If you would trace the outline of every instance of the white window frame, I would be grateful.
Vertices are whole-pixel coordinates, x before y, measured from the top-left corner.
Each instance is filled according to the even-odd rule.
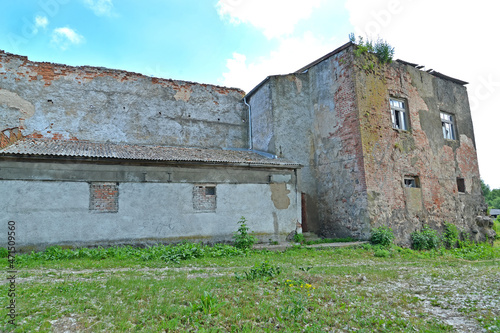
[[[403,183],[405,188],[420,188],[420,180],[418,176],[405,175],[403,179]]]
[[[440,111],[440,115],[442,126],[443,137],[448,140],[456,140],[455,126],[454,115],[446,112]]]
[[[406,104],[404,100],[394,98],[390,98],[391,117],[393,128],[396,129],[407,131],[409,126],[408,127]]]

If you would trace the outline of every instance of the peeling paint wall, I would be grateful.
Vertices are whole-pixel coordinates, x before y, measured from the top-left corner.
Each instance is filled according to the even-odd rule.
[[[84,140],[103,142],[205,147],[231,147],[240,148],[247,147],[248,137],[247,122],[248,112],[241,100],[244,92],[237,89],[187,82],[153,78],[134,73],[97,67],[74,67],[56,64],[33,62],[24,57],[10,54],[0,51],[0,130],[18,127],[24,136],[40,138]]]

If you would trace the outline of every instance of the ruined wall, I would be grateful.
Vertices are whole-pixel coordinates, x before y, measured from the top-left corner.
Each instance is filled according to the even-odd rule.
[[[123,244],[148,244],[178,242],[185,240],[210,242],[231,241],[233,233],[237,230],[237,222],[242,215],[248,220],[248,225],[262,241],[283,241],[290,232],[294,231],[300,215],[294,170],[282,168],[258,168],[210,166],[206,167],[165,165],[138,165],[123,163],[105,164],[41,160],[28,162],[14,161],[2,161],[0,172],[0,193],[4,194],[0,203],[0,223],[5,224],[9,221],[16,222],[16,242],[18,250],[29,251],[51,245],[88,246]],[[213,187],[212,191],[199,193],[199,188]],[[0,246],[6,246],[4,238]]]
[[[353,57],[350,47],[332,56],[308,70],[311,84],[311,105],[314,111],[314,124],[313,128],[315,164],[317,178],[319,215],[322,226],[321,235],[328,237],[344,237],[349,236],[363,239],[368,237],[369,227],[366,217],[366,186],[364,176],[364,167],[354,84],[354,73],[352,67]]]
[[[271,76],[250,96],[249,101],[252,111],[252,134],[254,149],[270,152],[284,158],[300,163],[303,167],[299,172],[299,187],[306,197],[307,231],[319,231],[316,178],[313,131],[313,112],[310,102],[310,88],[308,74],[289,74],[291,75]]]
[[[356,90],[361,130],[368,199],[369,220],[372,227],[383,225],[392,227],[399,243],[408,244],[410,232],[421,229],[425,223],[436,229],[442,229],[445,221],[452,223],[474,235],[477,239],[484,238],[484,234],[490,232],[483,228],[482,221],[477,226],[476,217],[482,214],[484,202],[482,197],[472,124],[466,88],[456,83],[438,78],[428,73],[416,69],[411,66],[398,63],[381,66],[373,56],[363,56],[356,59]],[[391,97],[405,101],[409,124],[408,130],[393,129],[389,101]],[[457,140],[446,140],[443,135],[440,114],[442,110],[455,116]],[[407,188],[404,184],[404,176],[416,177],[420,184],[419,188]],[[457,178],[464,178],[466,189],[465,193],[458,193]]]
[[[240,101],[245,92],[237,89],[179,81],[153,78],[134,73],[97,67],[74,67],[56,64],[32,62],[25,57],[0,52],[0,131],[18,128],[24,136],[40,138],[82,140],[102,142],[205,147],[247,147],[247,107]],[[0,136],[4,142],[10,140],[10,130]]]
[[[306,194],[307,220],[309,230],[328,237],[343,237],[348,236],[365,238],[369,231],[366,216],[366,188],[364,178],[362,151],[352,69],[352,55],[348,49],[336,54],[310,68],[304,73],[270,77],[251,97],[253,133],[255,148],[269,151],[302,164],[299,180],[300,190]]]

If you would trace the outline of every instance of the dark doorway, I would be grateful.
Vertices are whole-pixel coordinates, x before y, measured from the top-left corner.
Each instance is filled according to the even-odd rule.
[[[306,193],[301,192],[301,201],[302,219],[301,223],[302,225],[302,232],[308,232],[307,221],[307,210],[306,197]]]

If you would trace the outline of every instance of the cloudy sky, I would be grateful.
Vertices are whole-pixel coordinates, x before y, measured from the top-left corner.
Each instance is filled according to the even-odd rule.
[[[494,1],[488,0],[466,1],[432,0],[225,0],[54,0],[17,0],[4,3],[0,16],[0,50],[28,56],[30,60],[62,63],[70,65],[88,65],[122,69],[160,77],[238,87],[248,91],[268,75],[292,72],[348,41],[349,32],[374,39],[383,38],[396,48],[396,58],[416,63],[470,83],[468,89],[476,135],[481,176],[493,188],[500,188],[500,132],[500,81],[499,50],[498,34],[500,30]]]

